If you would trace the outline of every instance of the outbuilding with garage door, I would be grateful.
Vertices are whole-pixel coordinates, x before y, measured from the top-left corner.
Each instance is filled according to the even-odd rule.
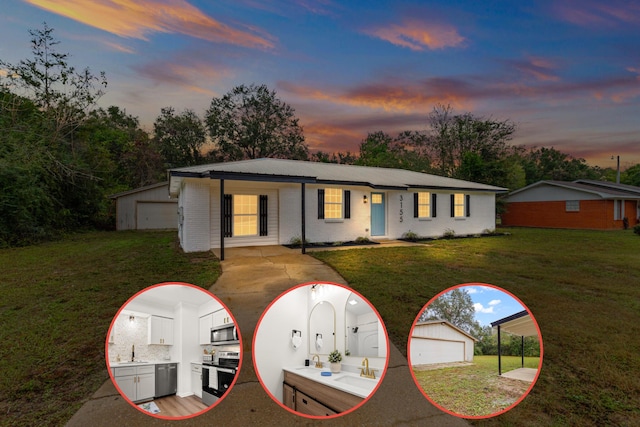
[[[116,230],[178,229],[178,200],[174,197],[170,197],[168,189],[168,182],[162,182],[160,183],[146,186],[112,195],[109,197],[115,202],[116,208]]]
[[[430,320],[417,323],[413,329],[410,342],[410,362],[412,366],[430,364],[462,362],[472,362],[474,354],[474,345],[477,339],[466,332],[447,321],[438,319],[439,320]]]

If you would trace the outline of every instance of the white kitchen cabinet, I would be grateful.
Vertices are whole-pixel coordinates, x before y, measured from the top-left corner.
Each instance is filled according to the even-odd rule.
[[[145,400],[152,399],[155,394],[155,371],[150,373],[139,374],[137,378],[137,400]]]
[[[211,338],[210,331],[213,324],[213,312],[199,318],[199,345],[206,345],[210,344]]]
[[[150,316],[148,324],[148,344],[173,345],[173,319],[159,316]]]
[[[113,368],[114,379],[121,391],[126,397],[135,402],[139,401],[153,399],[155,391],[155,365],[146,365],[148,366],[119,367]]]
[[[191,385],[192,391],[197,397],[202,398],[202,367],[200,364],[192,363],[191,366]]]
[[[213,326],[220,326],[228,324],[233,323],[233,320],[230,315],[226,310],[222,309],[213,313]]]

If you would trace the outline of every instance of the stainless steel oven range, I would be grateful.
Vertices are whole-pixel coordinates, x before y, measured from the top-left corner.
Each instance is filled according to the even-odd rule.
[[[202,400],[208,407],[214,403],[225,394],[232,384],[236,374],[239,363],[239,352],[235,351],[218,351],[213,357],[203,358],[202,371]]]

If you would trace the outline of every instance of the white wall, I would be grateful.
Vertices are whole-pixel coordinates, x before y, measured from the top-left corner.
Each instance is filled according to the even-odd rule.
[[[457,235],[476,234],[495,229],[495,193],[463,192],[470,195],[471,217],[450,218],[450,196],[453,191],[438,191],[437,217],[425,220],[413,218],[413,191],[389,191],[375,190],[368,187],[316,185],[307,184],[305,192],[305,235],[308,242],[334,242],[355,240],[359,237],[371,237],[371,192],[385,193],[386,213],[385,235],[375,237],[393,239],[400,238],[406,232],[411,231],[423,237],[439,237],[449,230],[453,230]],[[225,247],[286,244],[294,237],[301,237],[301,184],[273,183],[225,180],[225,194],[267,194],[269,198],[268,236],[235,237],[225,238]],[[183,249],[188,252],[209,250],[220,246],[219,181],[207,179],[185,179],[180,196],[180,206],[184,206],[184,223],[179,233]],[[318,219],[318,189],[331,187],[351,191],[351,217],[345,220]],[[363,196],[367,196],[368,203],[363,202]]]
[[[308,326],[308,287],[300,287],[286,293],[273,304],[264,315],[255,331],[254,358],[258,373],[264,385],[278,401],[282,401],[282,383],[284,379],[282,367],[287,366],[303,366],[308,354],[308,338],[307,334]],[[302,344],[298,349],[294,349],[291,344],[292,330],[302,331]]]
[[[476,234],[495,229],[495,193],[462,192],[470,195],[470,217],[454,218],[450,217],[450,208],[451,204],[450,197],[453,191],[446,192],[434,191],[437,196],[437,214],[435,218],[421,219],[413,217],[413,192],[389,192],[388,200],[391,235],[395,238],[399,238],[406,232],[411,231],[422,237],[436,237],[441,236],[448,230],[453,230],[456,235]],[[402,209],[403,213],[401,222],[400,210]]]
[[[174,344],[172,347],[172,359],[181,362],[178,364],[177,395],[183,397],[193,394],[191,387],[191,361],[200,361],[202,357],[198,341],[198,307],[191,304],[181,302],[176,305],[174,312]]]
[[[183,187],[178,198],[183,199],[180,205],[184,207],[183,212],[184,219],[182,227],[181,240],[181,245],[185,252],[191,252],[206,251],[210,250],[210,193],[209,180],[189,179],[185,179]]]

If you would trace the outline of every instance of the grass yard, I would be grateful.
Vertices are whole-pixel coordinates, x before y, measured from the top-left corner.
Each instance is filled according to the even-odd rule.
[[[145,287],[165,281],[182,281],[209,288],[221,273],[218,260],[211,254],[183,254],[176,246],[176,232],[99,232],[73,235],[62,241],[22,248],[0,250],[0,264],[4,273],[0,282],[0,425],[63,425],[109,376],[105,367],[104,347],[107,331],[114,314],[128,298]]]
[[[454,413],[469,416],[488,416],[496,414],[517,402],[526,392],[532,384],[522,381],[498,376],[498,356],[474,356],[473,364],[468,366],[460,366],[429,370],[414,368],[414,374],[420,386],[430,399],[443,408]],[[521,367],[521,358],[514,356],[502,356],[503,373]],[[526,357],[524,367],[537,369],[539,365],[539,358]]]
[[[531,309],[540,326],[544,345],[544,358],[539,379],[529,395],[517,407],[498,417],[473,422],[478,425],[569,425],[592,426],[615,425],[640,425],[640,267],[640,238],[631,231],[595,231],[520,229],[509,229],[512,235],[499,237],[433,241],[423,246],[316,252],[312,255],[331,265],[355,288],[375,305],[386,324],[391,340],[405,355],[408,336],[413,320],[425,303],[442,290],[459,283],[482,282],[499,286],[515,294]]]

